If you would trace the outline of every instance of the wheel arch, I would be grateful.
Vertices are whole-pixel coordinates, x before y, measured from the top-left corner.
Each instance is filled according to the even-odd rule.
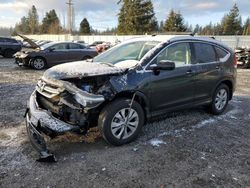
[[[105,106],[111,102],[112,102],[120,98],[132,99],[135,93],[135,98],[134,100],[140,104],[144,112],[144,117],[146,122],[151,116],[149,108],[150,106],[147,98],[145,94],[139,91],[123,91],[121,92],[116,94],[111,100],[107,101],[105,101],[99,108],[101,112],[101,109],[105,107]]]
[[[228,86],[229,90],[229,100],[232,100],[233,94],[233,89],[234,91],[233,86],[233,81],[229,79],[227,79],[220,81],[216,86],[216,87],[214,90],[215,92],[216,88],[218,88],[221,84],[224,84]]]
[[[35,60],[36,58],[40,58],[44,60],[45,64],[45,66],[47,66],[47,62],[46,58],[40,55],[35,55],[37,56],[30,57],[30,64],[29,62],[30,66],[34,59]]]

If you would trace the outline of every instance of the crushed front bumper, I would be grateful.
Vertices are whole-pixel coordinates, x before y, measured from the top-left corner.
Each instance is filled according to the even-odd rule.
[[[28,59],[24,58],[15,57],[15,63],[20,66],[28,66],[29,64],[29,63]]]
[[[39,152],[40,156],[41,157],[37,161],[44,162],[55,162],[56,160],[53,154],[51,154],[47,148],[45,140],[43,135],[46,135],[52,138],[56,136],[64,134],[66,132],[73,131],[77,131],[78,127],[77,126],[73,126],[62,121],[52,116],[49,111],[44,110],[40,108],[37,102],[36,97],[36,92],[34,92],[31,96],[29,101],[28,104],[28,108],[25,114],[27,131],[30,141],[33,147]]]

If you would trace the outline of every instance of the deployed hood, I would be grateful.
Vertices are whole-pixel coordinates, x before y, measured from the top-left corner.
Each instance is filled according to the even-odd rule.
[[[19,34],[16,35],[21,36],[19,37],[23,38],[24,41],[28,42],[31,46],[32,48],[37,49],[35,48],[40,48],[40,46],[38,45],[30,39],[29,38]]]
[[[123,73],[128,69],[126,68],[125,68],[113,66],[106,64],[99,63],[93,62],[95,63],[84,61],[78,61],[76,62],[63,64],[55,66],[49,69],[44,73],[44,77],[48,79],[56,79],[60,80],[61,79],[80,78],[93,76],[104,75],[113,75]]]

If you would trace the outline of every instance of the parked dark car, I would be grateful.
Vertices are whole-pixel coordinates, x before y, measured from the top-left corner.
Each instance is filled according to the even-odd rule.
[[[213,114],[218,115],[224,112],[235,91],[236,73],[237,62],[233,51],[216,40],[198,37],[186,36],[171,38],[163,41],[157,37],[151,37],[136,39],[121,43],[93,59],[93,62],[75,62],[57,66],[47,70],[39,81],[34,92],[30,98],[26,115],[26,119],[28,134],[32,143],[41,155],[40,161],[47,160],[54,160],[54,157],[47,149],[43,134],[53,138],[66,132],[72,132],[82,134],[86,133],[90,127],[98,126],[103,137],[108,143],[115,145],[123,145],[135,140],[145,122],[153,117],[166,114],[168,112],[203,105]]]
[[[2,55],[4,57],[8,58],[12,58],[15,53],[21,50],[21,43],[17,41],[18,40],[12,38],[0,37],[0,55]]]
[[[51,42],[41,46],[37,45],[34,43],[33,46],[35,46],[35,44],[37,48],[33,50],[30,50],[19,52],[14,55],[16,63],[21,66],[29,66],[35,69],[39,70],[59,64],[65,63],[67,62],[83,60],[90,59],[94,57],[98,54],[95,49],[92,49],[85,46],[84,45],[71,42]]]

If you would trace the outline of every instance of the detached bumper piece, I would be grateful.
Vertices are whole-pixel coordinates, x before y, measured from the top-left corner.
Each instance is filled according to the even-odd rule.
[[[71,125],[59,120],[54,117],[47,111],[39,108],[39,107],[36,101],[36,93],[34,92],[31,96],[28,105],[28,109],[25,114],[27,131],[30,141],[33,147],[39,152],[40,156],[40,158],[36,161],[43,162],[57,162],[55,157],[52,153],[51,154],[47,148],[45,140],[43,135],[46,135],[52,138],[70,131],[75,131],[80,128]]]
[[[29,120],[28,115],[26,115],[26,120],[27,132],[31,143],[34,148],[39,152],[40,156],[40,158],[36,160],[39,162],[57,162],[57,161],[54,155],[49,152],[46,145],[45,141],[41,133],[37,130],[36,129]]]

